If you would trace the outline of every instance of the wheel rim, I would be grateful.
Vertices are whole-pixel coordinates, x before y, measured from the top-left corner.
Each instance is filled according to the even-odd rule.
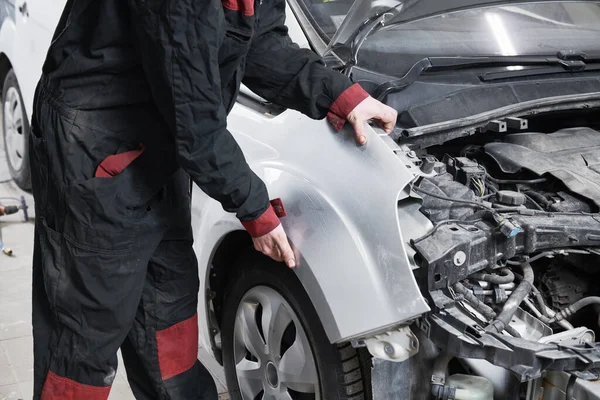
[[[20,97],[16,88],[10,87],[7,92],[4,104],[4,122],[6,150],[10,164],[15,171],[21,170],[24,161],[25,147],[25,128],[23,112]]]
[[[247,292],[238,306],[234,331],[234,355],[237,380],[243,400],[277,400],[282,399],[291,400],[310,399],[321,400],[319,381],[314,356],[306,333],[293,309],[281,295],[271,288],[259,286]]]

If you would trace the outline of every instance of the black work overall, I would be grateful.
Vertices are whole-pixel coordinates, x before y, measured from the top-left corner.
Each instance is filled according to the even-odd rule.
[[[69,0],[56,30],[36,92],[30,139],[32,183],[36,206],[36,221],[33,272],[34,398],[46,400],[106,400],[117,371],[117,350],[121,348],[131,388],[138,399],[217,399],[213,378],[197,360],[198,327],[197,322],[198,268],[193,249],[190,216],[190,179],[246,224],[260,219],[270,207],[265,185],[249,168],[236,142],[226,128],[226,114],[231,110],[241,81],[263,97],[316,118],[325,117],[338,97],[352,85],[349,79],[326,68],[313,51],[301,50],[290,41],[284,24],[285,0]]]

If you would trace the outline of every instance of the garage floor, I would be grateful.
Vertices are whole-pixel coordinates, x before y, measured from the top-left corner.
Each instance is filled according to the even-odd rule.
[[[32,363],[33,365],[31,326],[31,269],[34,225],[32,221],[23,224],[22,213],[0,218],[0,226],[5,246],[13,249],[14,257],[8,257],[0,252],[0,400],[17,399],[32,399]],[[109,400],[133,400],[134,398],[129,388],[120,355],[119,356],[119,370],[110,395]],[[204,349],[200,349],[199,357],[215,376],[220,393],[225,393],[224,378],[218,365]],[[28,205],[33,206],[33,198],[28,194],[23,192],[12,182],[0,183],[0,202],[3,197],[19,197],[25,194]],[[6,164],[2,135],[0,135],[0,182],[10,178]],[[220,400],[228,399],[228,395],[221,395]],[[34,207],[30,208],[32,216]]]

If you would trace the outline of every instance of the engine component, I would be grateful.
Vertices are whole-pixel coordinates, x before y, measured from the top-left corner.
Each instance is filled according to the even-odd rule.
[[[504,142],[495,142],[486,144],[483,149],[497,164],[504,173],[513,174],[526,169],[540,176],[547,174],[563,182],[569,190],[594,202],[596,206],[600,206],[600,133],[590,128],[571,128],[560,130],[551,134],[537,133],[533,132],[512,134],[505,136]]]
[[[364,343],[373,357],[394,362],[401,362],[406,360],[415,354],[419,351],[419,342],[417,338],[409,327],[405,326],[393,331],[364,340]]]
[[[572,399],[600,400],[600,396],[597,379],[592,379],[586,380],[582,379],[572,380],[572,375],[567,372],[550,371],[540,380],[531,384],[533,388],[529,398],[534,399],[538,399],[542,398],[555,400]],[[567,397],[567,387],[569,390],[569,397]]]
[[[488,379],[479,376],[458,374],[454,374],[446,380],[446,385],[451,388],[455,388],[456,390],[454,399],[461,400],[488,400],[493,398],[494,390],[492,384]]]
[[[429,218],[434,223],[445,220],[452,219],[465,219],[472,215],[476,208],[467,204],[456,202],[451,202],[431,196],[424,195],[421,212]],[[452,177],[449,173],[445,174],[423,179],[419,186],[419,188],[431,193],[450,198],[475,202],[477,199],[472,190],[464,185],[454,181]]]
[[[468,303],[485,317],[489,319],[492,319],[496,317],[496,313],[494,312],[492,308],[483,303],[478,297],[463,285],[458,282],[453,285],[455,292],[463,296]]]
[[[487,268],[492,268],[503,260],[509,260],[519,254],[530,254],[544,250],[561,249],[573,246],[600,246],[600,222],[595,215],[565,214],[551,214],[529,210],[524,210],[510,215],[512,219],[524,232],[512,237],[507,237],[498,234],[497,229],[492,223],[484,220],[470,222],[444,223],[439,224],[428,234],[411,242],[421,258],[420,263],[427,275],[427,282],[429,290],[441,289],[467,278],[472,274]],[[459,267],[454,264],[453,257],[460,250],[467,256],[466,262]]]
[[[428,155],[422,158],[421,171],[425,174],[430,174],[435,171],[434,170],[435,165],[437,161],[435,157]]]
[[[511,238],[523,231],[519,225],[512,221],[499,214],[491,214],[494,220],[499,228],[500,232],[507,238]]]
[[[484,180],[486,173],[485,169],[476,162],[466,157],[454,157],[447,155],[443,158],[449,173],[453,176],[456,181],[468,186],[473,179]]]
[[[565,308],[556,314],[551,322],[559,321],[563,319],[568,319],[572,315],[576,313],[585,307],[592,305],[600,305],[600,297],[592,296],[593,297],[588,297],[581,299],[573,304]]]
[[[583,298],[589,287],[589,283],[558,263],[552,263],[548,269],[541,278],[541,292],[548,301],[552,308],[560,310],[577,301]]]
[[[521,264],[523,271],[523,279],[505,303],[501,311],[485,330],[490,331],[495,330],[500,333],[505,330],[522,301],[526,298],[531,291],[533,287],[534,276],[532,267],[527,263]]]
[[[509,268],[503,268],[498,271],[501,274],[476,273],[472,274],[472,278],[496,284],[504,284],[513,282],[515,278],[514,274],[510,270]]]
[[[558,333],[548,336],[543,337],[539,339],[539,343],[561,343],[565,345],[572,345],[589,343],[593,343],[595,339],[594,331],[585,327],[580,327]]]
[[[549,209],[553,211],[562,212],[591,212],[592,210],[589,204],[565,192],[561,191],[556,193],[554,197],[554,202],[550,205]]]
[[[573,373],[583,379],[594,378],[589,376],[589,371],[595,368],[600,368],[600,343],[590,343],[568,346],[552,343],[541,343],[527,339],[502,335],[495,332],[487,332],[478,326],[473,319],[458,306],[458,302],[447,295],[441,290],[435,290],[430,292],[433,309],[419,324],[420,329],[435,343],[445,351],[456,357],[486,360],[495,365],[509,370],[521,382],[538,378],[545,370],[577,371]]]
[[[508,295],[512,293],[513,292],[506,292],[505,289],[501,288],[495,288],[494,291],[494,302],[498,304],[501,304],[507,301],[508,297]]]
[[[495,195],[496,200],[500,203],[509,206],[520,206],[526,204],[526,196],[522,193],[506,190],[499,190]]]

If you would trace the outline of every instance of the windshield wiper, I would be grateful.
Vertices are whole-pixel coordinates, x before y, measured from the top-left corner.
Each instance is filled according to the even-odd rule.
[[[419,76],[426,72],[453,71],[475,68],[511,67],[524,67],[520,69],[516,69],[494,72],[489,72],[479,75],[480,79],[485,82],[518,77],[552,74],[559,72],[579,72],[600,70],[600,65],[592,66],[588,64],[600,63],[600,54],[589,54],[571,50],[571,51],[559,51],[555,57],[541,56],[501,56],[479,57],[431,57],[425,58],[414,64],[406,75],[401,78],[383,83],[375,90],[374,97],[381,101],[390,93],[402,90],[417,80]],[[525,67],[546,67],[544,68],[524,68]]]

